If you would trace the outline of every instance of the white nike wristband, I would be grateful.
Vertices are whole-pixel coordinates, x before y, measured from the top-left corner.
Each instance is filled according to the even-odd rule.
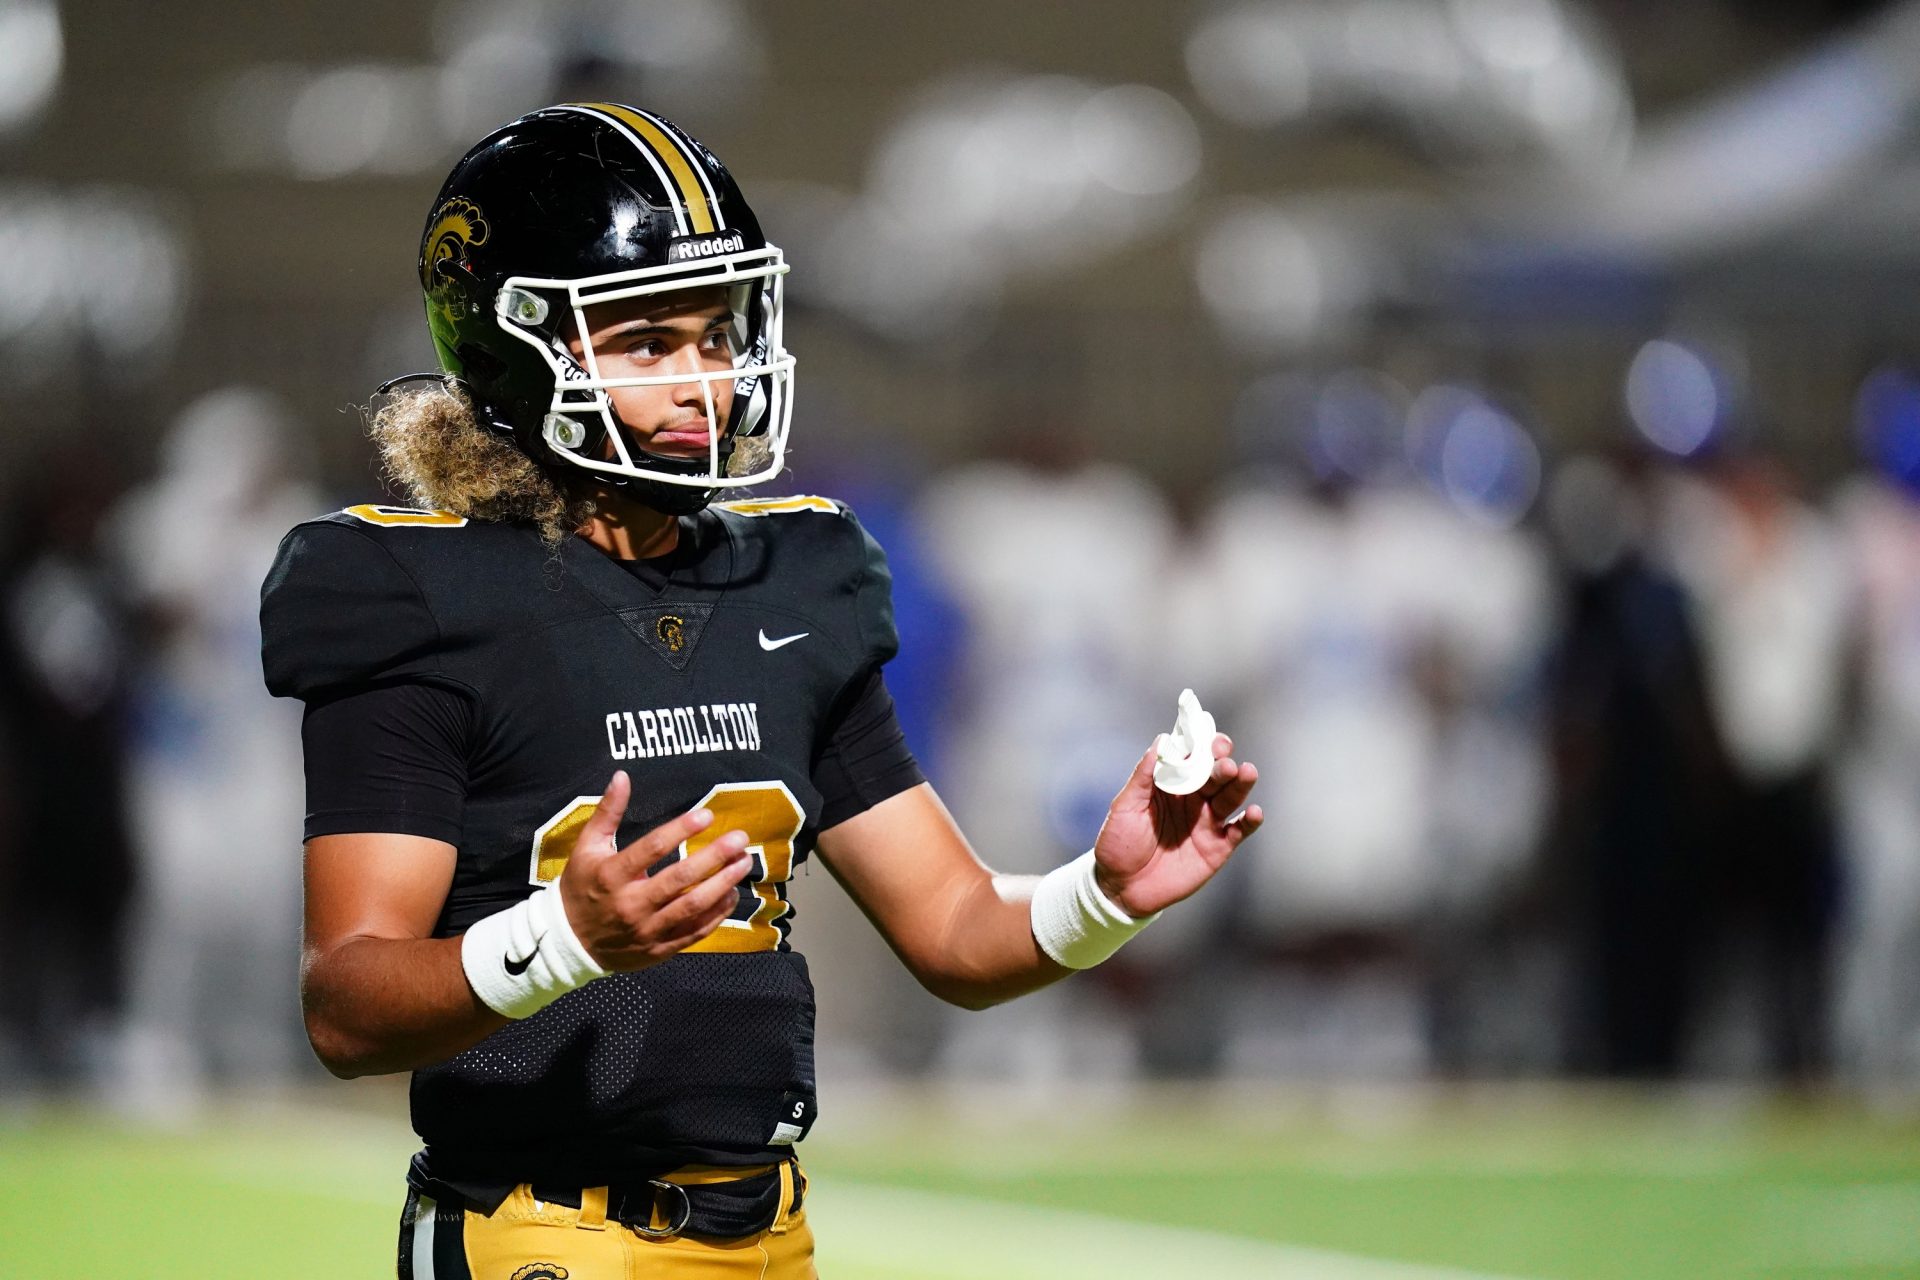
[[[1032,934],[1043,951],[1058,963],[1072,969],[1087,969],[1108,959],[1118,948],[1159,916],[1158,912],[1136,919],[1109,900],[1099,888],[1095,874],[1095,854],[1090,851],[1041,877],[1031,901]]]
[[[561,996],[608,972],[592,958],[569,925],[556,880],[513,906],[482,919],[469,928],[462,939],[462,967],[473,990],[486,1005],[511,1019],[525,1018]]]

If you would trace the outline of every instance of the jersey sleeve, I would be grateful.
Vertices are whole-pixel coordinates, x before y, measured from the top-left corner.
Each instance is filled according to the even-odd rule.
[[[813,763],[812,782],[823,798],[819,827],[826,830],[926,780],[906,741],[881,672],[870,668],[836,707],[826,733],[824,748]]]
[[[866,530],[850,508],[842,506],[842,513],[857,535],[858,547],[853,594],[854,633],[863,659],[860,664],[862,671],[878,668],[896,655],[899,645],[892,604],[892,578],[883,548]]]
[[[470,694],[436,684],[400,683],[379,685],[308,704],[302,732],[307,798],[304,838],[348,833],[377,832],[424,836],[459,846],[469,777],[468,760],[477,712]]]
[[[356,687],[426,675],[436,670],[439,627],[418,585],[377,540],[344,524],[318,520],[297,527],[285,537],[261,591],[262,664],[267,686],[273,694],[313,701]]]
[[[925,780],[905,740],[879,668],[896,655],[899,645],[891,599],[892,579],[884,551],[848,506],[835,504],[853,533],[853,555],[848,565],[853,665],[819,732],[812,779],[823,798],[821,828],[833,826]]]

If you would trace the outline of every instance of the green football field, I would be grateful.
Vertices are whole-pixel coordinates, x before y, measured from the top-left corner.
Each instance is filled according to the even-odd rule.
[[[1490,1277],[1641,1280],[1652,1277],[1920,1277],[1920,1114],[1725,1092],[1597,1093],[1538,1088],[1469,1090],[1179,1091],[1050,1102],[1029,1097],[876,1091],[839,1099],[803,1152],[816,1188],[810,1203],[823,1276],[853,1280],[982,1277],[1274,1276],[1347,1280],[1485,1280]],[[401,1096],[340,1087],[271,1102],[227,1103],[194,1125],[161,1130],[74,1108],[0,1113],[0,1276],[78,1280],[211,1280],[244,1277],[326,1280],[391,1275],[399,1173],[411,1148]]]

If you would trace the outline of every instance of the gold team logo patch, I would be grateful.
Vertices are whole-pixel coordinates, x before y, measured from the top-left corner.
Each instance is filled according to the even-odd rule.
[[[685,620],[681,617],[669,614],[660,616],[655,625],[656,634],[661,643],[665,645],[670,652],[679,653],[686,644]]]
[[[435,214],[432,229],[427,238],[427,248],[420,267],[423,288],[430,292],[435,288],[434,268],[439,261],[464,263],[468,246],[484,244],[490,236],[490,226],[478,206],[464,197],[453,197],[443,203]]]
[[[540,1262],[527,1265],[515,1271],[509,1280],[568,1280],[569,1270],[560,1264]]]

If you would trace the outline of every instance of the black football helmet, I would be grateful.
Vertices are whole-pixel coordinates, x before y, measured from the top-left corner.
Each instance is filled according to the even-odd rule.
[[[625,105],[597,103],[556,105],[518,118],[481,140],[455,166],[434,202],[421,242],[418,266],[431,333],[442,368],[468,392],[483,426],[511,437],[534,459],[581,467],[667,511],[697,511],[719,488],[752,485],[780,473],[791,416],[793,359],[783,346],[783,254],[768,242],[731,175],[710,151],[666,119]],[[585,309],[595,304],[720,285],[732,312],[730,369],[624,378],[602,377],[589,338]],[[699,384],[714,430],[706,459],[648,455],[615,411],[607,393],[612,386]],[[714,386],[733,381],[732,409],[723,424],[715,415]],[[765,442],[744,467],[735,465],[736,445],[750,436]]]

